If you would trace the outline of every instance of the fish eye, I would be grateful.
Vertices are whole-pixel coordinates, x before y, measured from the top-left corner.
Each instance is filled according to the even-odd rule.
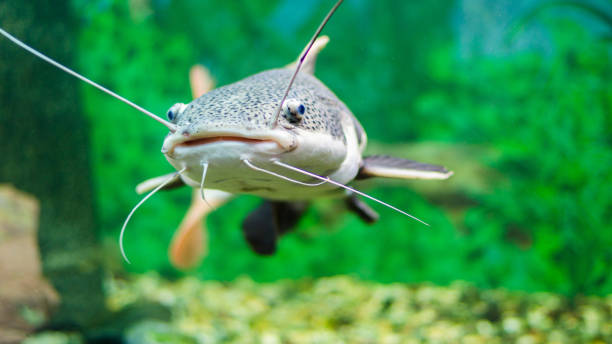
[[[167,113],[167,118],[171,121],[173,121],[174,120],[176,115],[175,114],[173,110],[171,109],[169,109]]]
[[[187,105],[183,103],[176,103],[168,110],[166,115],[169,121],[174,121],[181,112],[185,109]]]
[[[284,114],[288,121],[292,123],[296,123],[302,120],[304,114],[306,110],[305,106],[299,101],[295,99],[288,99],[284,104]]]

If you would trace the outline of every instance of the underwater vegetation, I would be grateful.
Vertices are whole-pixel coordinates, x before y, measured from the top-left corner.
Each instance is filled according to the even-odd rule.
[[[318,59],[316,75],[357,115],[368,134],[368,154],[388,154],[446,166],[456,174],[448,181],[363,181],[354,185],[432,224],[430,229],[384,208],[373,205],[382,218],[370,227],[345,210],[343,203],[327,199],[313,203],[294,231],[282,237],[274,257],[259,257],[250,250],[241,233],[240,223],[261,201],[253,196],[240,196],[207,216],[208,253],[200,265],[186,272],[175,269],[168,260],[168,245],[190,202],[191,192],[185,188],[159,193],[140,208],[129,225],[124,244],[133,264],[122,262],[116,242],[123,220],[140,198],[133,188],[145,179],[173,171],[160,152],[165,129],[116,100],[68,77],[0,40],[0,157],[0,182],[32,194],[40,201],[39,246],[42,270],[61,297],[62,305],[52,327],[98,325],[131,302],[156,301],[169,309],[173,318],[168,324],[152,323],[130,327],[128,339],[152,332],[167,342],[239,341],[239,331],[257,329],[259,336],[285,325],[268,317],[299,319],[299,314],[322,326],[290,324],[292,334],[320,330],[321,341],[375,334],[393,341],[409,331],[417,342],[435,341],[438,332],[482,342],[510,342],[524,338],[525,342],[605,342],[610,339],[612,276],[612,107],[611,4],[607,1],[570,2],[445,0],[430,2],[346,0],[323,31],[331,40]],[[331,5],[330,1],[113,0],[45,2],[0,1],[0,26],[83,74],[161,116],[172,104],[191,100],[188,71],[195,64],[205,65],[221,86],[263,70],[286,65],[296,58]],[[431,293],[456,302],[456,306],[415,302],[417,295]],[[212,326],[201,339],[194,334],[203,323]],[[487,307],[497,307],[497,320],[488,319]],[[152,270],[162,277],[137,277]],[[397,294],[390,305],[378,299]],[[213,305],[216,298],[237,306]],[[288,339],[276,332],[270,342]],[[328,303],[330,313],[316,311]],[[360,311],[346,317],[346,308]],[[511,333],[505,328],[516,325],[520,329]],[[260,313],[257,306],[274,310]]]
[[[418,183],[369,183],[374,195],[411,211],[432,223],[432,230],[427,230],[383,209],[380,223],[367,228],[350,215],[336,216],[337,203],[316,203],[293,234],[282,239],[276,257],[258,258],[249,251],[239,232],[240,222],[259,201],[244,196],[213,213],[208,219],[210,254],[193,274],[205,279],[230,280],[245,273],[260,281],[348,273],[379,281],[431,281],[444,284],[458,279],[469,280],[482,287],[506,286],[514,289],[555,291],[568,294],[609,292],[612,283],[608,271],[612,236],[606,218],[610,208],[610,125],[609,45],[572,17],[553,13],[534,24],[547,33],[548,51],[517,49],[502,56],[475,54],[469,58],[458,57],[458,44],[450,20],[460,3],[449,1],[428,5],[355,3],[347,2],[325,30],[332,40],[320,57],[316,74],[348,104],[367,130],[372,153],[383,153],[375,147],[399,145],[395,151],[408,158],[419,155],[418,149],[432,152],[425,161],[442,163],[455,171],[468,158],[486,171],[463,179],[459,170],[447,184],[422,186],[429,192],[417,193]],[[299,52],[327,8],[322,1],[300,14],[285,30],[277,31],[277,19],[289,5],[283,2],[253,2],[246,7],[210,2],[171,2],[152,6],[140,17],[124,3],[116,2],[94,12],[80,33],[79,67],[84,73],[160,114],[173,102],[190,99],[186,71],[196,61],[208,66],[220,86],[261,70],[286,64]],[[170,171],[158,152],[162,136],[157,125],[125,110],[123,105],[83,85],[84,107],[92,122],[94,171],[103,237],[114,243],[125,213],[138,201],[132,186],[146,178]],[[125,240],[135,263],[127,268],[135,272],[153,269],[174,275],[165,255],[166,247],[188,201],[189,193],[178,191],[156,196],[135,217]],[[350,21],[371,13],[365,26],[349,33]],[[216,13],[203,22],[181,14],[189,12]],[[404,144],[418,142],[439,145],[434,149]],[[475,155],[466,147],[486,149],[488,154]],[[428,18],[435,18],[445,25],[427,26]],[[235,23],[227,32],[222,27],[225,22]],[[419,35],[402,34],[419,31]]]
[[[169,323],[155,320],[143,321],[126,330],[126,343],[473,343],[608,343],[612,338],[612,324],[609,320],[612,303],[611,298],[579,297],[571,308],[568,299],[555,294],[514,292],[502,289],[480,290],[465,282],[456,282],[446,287],[425,284],[379,283],[362,281],[346,276],[294,281],[283,280],[272,283],[256,283],[248,278],[240,278],[233,282],[204,282],[192,277],[171,283],[153,274],[147,274],[130,281],[116,280],[109,285],[109,301],[112,307],[118,309],[133,302],[154,301],[169,307],[173,320]],[[52,338],[63,340],[72,337],[76,344],[80,338],[75,334],[46,333],[25,342],[29,344],[43,343]]]

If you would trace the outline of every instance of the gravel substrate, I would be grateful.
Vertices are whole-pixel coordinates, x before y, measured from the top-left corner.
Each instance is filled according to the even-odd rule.
[[[109,284],[111,306],[115,309],[139,300],[156,301],[170,308],[174,316],[169,324],[148,322],[137,325],[128,332],[128,341],[215,343],[472,343],[612,343],[612,297],[578,297],[572,302],[556,294],[510,292],[503,290],[480,290],[466,283],[457,282],[448,287],[440,287],[431,285],[383,284],[368,282],[345,276],[299,281],[282,281],[263,285],[244,278],[231,283],[203,282],[191,277],[170,283],[153,275],[146,275],[129,282],[116,280]]]

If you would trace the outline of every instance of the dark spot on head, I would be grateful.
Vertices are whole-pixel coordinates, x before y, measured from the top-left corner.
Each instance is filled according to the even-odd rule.
[[[183,129],[182,135],[186,137],[190,136],[190,132],[186,129],[184,131]]]

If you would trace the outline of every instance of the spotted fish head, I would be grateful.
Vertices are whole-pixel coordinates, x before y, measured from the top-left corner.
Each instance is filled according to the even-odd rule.
[[[232,84],[211,91],[188,104],[176,104],[168,112],[168,119],[178,127],[176,131],[166,137],[162,150],[171,164],[178,169],[187,168],[185,174],[192,179],[192,184],[200,182],[201,164],[208,164],[209,173],[222,179],[232,173],[239,171],[242,183],[249,184],[245,174],[243,160],[248,160],[266,168],[279,169],[270,163],[275,159],[328,176],[339,168],[346,156],[347,151],[344,127],[349,110],[331,91],[312,75],[303,73],[298,75],[281,109],[276,126],[273,122],[281,100],[293,72],[289,69],[276,69],[257,74]],[[231,192],[241,192],[227,187],[218,187],[223,190]]]

